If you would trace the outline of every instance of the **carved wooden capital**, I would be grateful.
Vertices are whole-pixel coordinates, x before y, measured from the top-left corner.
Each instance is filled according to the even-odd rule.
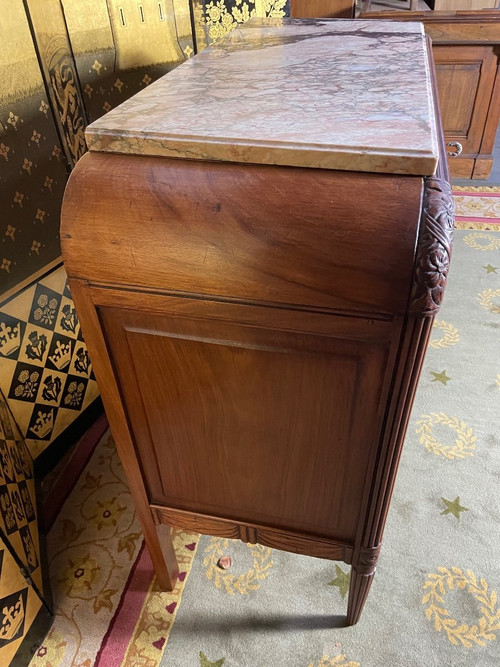
[[[359,575],[372,575],[375,571],[382,545],[380,544],[375,547],[363,547],[360,549],[358,559],[353,565],[354,568]]]
[[[425,181],[424,197],[419,238],[418,242],[413,291],[411,301],[411,311],[426,316],[433,316],[439,309],[443,296],[448,274],[451,252],[454,224],[455,208],[450,184],[445,180],[429,176]]]

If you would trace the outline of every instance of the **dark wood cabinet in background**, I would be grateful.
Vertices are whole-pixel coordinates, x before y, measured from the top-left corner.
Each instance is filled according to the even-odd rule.
[[[354,0],[290,0],[290,16],[293,18],[310,18],[319,17],[342,18],[354,18],[356,1]]]
[[[486,179],[490,174],[493,162],[493,151],[500,118],[500,11],[487,10],[446,12],[434,11],[407,12],[393,11],[367,13],[361,17],[384,20],[422,21],[426,32],[432,40],[442,120],[446,142],[459,142],[462,147],[462,154],[449,160],[451,177],[467,179]]]
[[[443,125],[447,142],[460,142],[463,153],[456,159],[450,160],[450,170],[453,177],[468,179],[487,179],[490,173],[493,161],[492,155],[500,113],[500,89],[499,64],[500,46],[472,44],[449,45],[440,43],[437,38],[433,42],[433,49]],[[499,15],[498,38],[500,41],[500,17]]]

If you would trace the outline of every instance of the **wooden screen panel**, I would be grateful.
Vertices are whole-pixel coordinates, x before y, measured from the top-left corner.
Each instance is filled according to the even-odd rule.
[[[491,46],[459,46],[455,47],[434,45],[433,51],[437,74],[437,81],[444,132],[448,141],[458,140],[463,144],[463,154],[477,154],[480,149],[484,128],[486,122],[496,70],[497,59]]]
[[[384,392],[390,346],[389,323],[379,323],[388,335],[376,341],[348,340],[349,325],[334,335],[288,331],[203,320],[147,315],[131,311],[100,308],[100,317],[108,339],[113,341],[113,361],[125,400],[151,503],[208,514],[350,541],[354,540],[371,453],[377,446],[381,420],[379,409]]]

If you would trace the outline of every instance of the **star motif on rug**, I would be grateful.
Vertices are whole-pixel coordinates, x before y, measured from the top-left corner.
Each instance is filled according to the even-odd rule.
[[[441,512],[442,515],[453,514],[459,521],[460,517],[460,513],[465,511],[469,511],[469,509],[460,505],[460,499],[461,498],[457,497],[452,501],[447,500],[441,496],[441,499],[446,506],[446,509]]]
[[[225,661],[225,658],[222,658],[215,662],[210,661],[205,655],[203,652],[200,652],[200,667],[222,667]]]
[[[485,265],[487,266],[482,266],[482,268],[486,270],[486,274],[495,273],[496,275],[498,268],[499,267],[495,267],[490,264]]]
[[[336,578],[327,585],[338,587],[340,595],[344,599],[347,593],[349,588],[350,574],[345,572],[337,565],[335,565],[336,573]]]
[[[430,381],[434,382],[438,381],[442,383],[442,384],[446,386],[447,382],[451,380],[451,378],[446,375],[446,371],[444,369],[441,373],[433,372],[431,370],[431,374],[435,377]]]

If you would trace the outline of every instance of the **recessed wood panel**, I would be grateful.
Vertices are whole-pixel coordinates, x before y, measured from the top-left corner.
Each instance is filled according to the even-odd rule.
[[[342,18],[354,18],[355,0],[291,0],[290,7],[290,16],[293,18],[325,17]]]
[[[498,0],[434,0],[434,10],[459,10],[482,9],[498,7]]]
[[[354,541],[370,454],[377,445],[377,417],[389,347],[388,342],[350,341],[343,337],[242,326],[234,324],[150,316],[104,309],[100,313],[108,336],[114,341],[114,359],[128,408],[152,503],[208,514],[258,521],[266,525]]]
[[[436,64],[437,77],[440,99],[448,101],[442,107],[442,119],[443,125],[447,132],[467,140],[473,114],[476,98],[481,69],[481,62],[469,63],[451,63]],[[449,103],[453,99],[453,104]]]
[[[433,45],[433,51],[437,74],[437,81],[443,126],[447,142],[457,140],[463,145],[463,154],[476,154],[480,151],[482,139],[490,108],[490,102],[497,69],[497,57],[491,46],[445,46]]]

